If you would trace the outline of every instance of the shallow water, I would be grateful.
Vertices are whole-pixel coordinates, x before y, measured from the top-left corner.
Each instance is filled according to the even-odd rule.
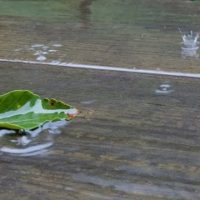
[[[198,16],[200,3],[199,1],[177,0],[176,2],[169,0],[165,1],[159,0],[152,1],[148,0],[129,0],[125,1],[121,0],[113,0],[109,1],[101,0],[54,1],[50,0],[44,1],[39,0],[17,1],[11,0],[9,1],[1,0],[0,17],[0,39],[1,45],[0,58],[13,59],[32,60],[52,62],[56,61],[63,62],[72,62],[84,64],[93,64],[113,66],[147,68],[177,71],[200,72],[199,67],[199,52],[198,48],[189,49],[184,47],[182,42],[182,37],[193,31],[193,33],[198,33],[200,20]]]
[[[1,66],[0,81],[0,89],[3,93],[16,87],[30,89],[42,96],[56,97],[78,108],[81,112],[80,116],[67,125],[59,128],[60,134],[51,133],[49,127],[41,132],[41,130],[33,132],[27,137],[13,137],[5,135],[0,138],[1,148],[4,152],[0,153],[1,168],[0,197],[4,199],[10,199],[15,197],[27,199],[65,199],[66,195],[70,199],[90,200],[97,199],[124,199],[161,200],[200,199],[199,185],[200,181],[199,160],[200,147],[199,136],[199,100],[200,88],[198,79],[182,78],[114,72],[65,68],[52,68],[51,66],[7,63]],[[157,89],[174,91],[165,93],[156,93]],[[10,83],[11,77],[13,81]]]
[[[153,75],[144,75],[125,72],[91,70],[60,67],[55,67],[56,64],[72,62],[73,63],[127,67],[132,69],[139,68],[199,73],[199,42],[193,36],[191,42],[193,46],[183,42],[192,31],[196,35],[199,31],[199,1],[179,0],[175,1],[169,0],[108,0],[72,0],[64,1],[43,0],[12,1],[0,0],[0,40],[1,44],[0,58],[38,61],[53,63],[51,66],[39,64],[14,62],[0,62],[0,89],[1,93],[16,89],[30,89],[42,96],[55,97],[71,104],[81,111],[80,116],[69,124],[41,127],[23,136],[9,135],[7,131],[0,132],[0,198],[5,200],[16,199],[33,200],[38,199],[103,200],[183,200],[200,199],[200,140],[199,134],[200,124],[200,116],[199,109],[200,95],[199,79]]]

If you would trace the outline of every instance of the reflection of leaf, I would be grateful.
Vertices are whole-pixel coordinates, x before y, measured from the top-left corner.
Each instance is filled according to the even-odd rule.
[[[69,120],[76,116],[78,112],[77,110],[69,105],[55,99],[42,99],[37,95],[27,90],[15,90],[0,96],[0,127],[5,128],[19,130],[30,130],[38,127],[47,122],[52,121],[56,121],[65,119]]]

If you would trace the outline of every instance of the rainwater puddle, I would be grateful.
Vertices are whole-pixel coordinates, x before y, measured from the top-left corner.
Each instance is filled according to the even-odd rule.
[[[159,86],[155,91],[156,94],[166,95],[172,93],[174,91],[172,87],[169,83],[164,83],[160,85]]]
[[[27,131],[26,133],[22,133],[20,136],[14,133],[16,132],[12,130],[6,130],[4,129],[0,130],[0,135],[1,139],[0,144],[0,153],[4,153],[9,154],[20,156],[26,156],[43,155],[48,154],[50,150],[50,147],[52,147],[54,143],[55,136],[61,133],[63,127],[67,126],[69,122],[65,121],[67,120],[63,120],[61,121],[45,123],[43,126],[31,131]]]
[[[199,46],[199,40],[198,42],[199,37],[199,33],[195,33],[192,31],[188,32],[190,33],[184,34],[182,32],[182,45],[181,49],[182,49],[181,53],[183,58],[190,57],[198,58],[199,56],[198,52]]]

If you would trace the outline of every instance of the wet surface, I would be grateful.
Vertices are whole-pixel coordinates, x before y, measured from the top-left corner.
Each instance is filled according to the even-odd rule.
[[[29,60],[46,61],[72,62],[84,64],[92,64],[114,66],[158,69],[175,71],[200,72],[199,65],[199,44],[197,44],[196,49],[184,49],[182,36],[189,34],[191,30],[196,34],[200,31],[199,26],[200,20],[199,15],[200,1],[178,0],[175,1],[169,0],[164,1],[160,0],[150,1],[152,0],[112,0],[108,1],[104,0],[85,0],[51,1],[53,0],[41,1],[29,0],[27,1],[1,0],[0,17],[0,39],[1,45],[0,58]],[[49,51],[43,50],[38,52],[27,50],[38,43],[49,47]],[[56,53],[55,48],[50,48],[55,42],[62,45]]]
[[[57,68],[50,66],[37,66],[33,65],[4,63],[1,67],[0,80],[0,89],[1,93],[18,88],[32,90],[43,97],[56,97],[75,106],[82,111],[79,117],[66,126],[62,128],[60,134],[54,135],[53,144],[49,146],[44,153],[25,156],[19,156],[2,151],[0,158],[0,175],[1,179],[0,186],[0,198],[5,199],[88,199],[121,199],[167,200],[186,199],[200,199],[200,167],[199,163],[200,159],[199,124],[200,114],[199,110],[200,90],[198,79],[188,79],[140,75],[127,73]],[[174,91],[163,95],[154,92],[159,88],[168,88],[169,84]],[[40,135],[40,141],[49,134],[45,132]],[[33,145],[45,143],[36,141]]]
[[[80,116],[69,124],[53,125],[35,130],[27,135],[17,136],[11,136],[6,130],[0,131],[0,199],[6,200],[65,199],[74,200],[167,200],[200,200],[200,139],[199,135],[200,123],[200,95],[199,79],[165,77],[158,75],[154,76],[120,72],[74,69],[58,66],[48,66],[18,63],[0,62],[0,94],[17,89],[29,89],[43,97],[55,97],[76,107],[81,111]],[[102,65],[148,69],[157,69],[184,72],[200,73],[199,62],[199,40],[198,36],[200,20],[199,16],[200,1],[178,0],[125,0],[71,0],[65,1],[17,0],[0,0],[0,59],[17,59],[31,61],[48,62],[56,64],[71,62],[83,64]]]

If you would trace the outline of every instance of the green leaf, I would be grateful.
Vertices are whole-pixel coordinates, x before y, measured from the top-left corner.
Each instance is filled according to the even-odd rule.
[[[69,105],[55,99],[42,99],[37,95],[27,90],[15,90],[0,96],[0,128],[3,128],[19,130],[30,130],[38,127],[42,125],[47,122],[53,121],[64,120],[62,119],[70,120],[78,114],[78,110]]]

